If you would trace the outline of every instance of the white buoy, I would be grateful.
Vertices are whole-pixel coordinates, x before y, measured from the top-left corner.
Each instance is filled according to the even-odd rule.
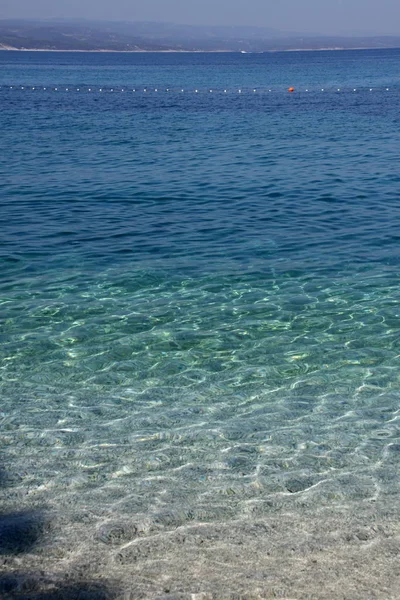
[[[227,90],[225,88],[224,93],[227,93]]]

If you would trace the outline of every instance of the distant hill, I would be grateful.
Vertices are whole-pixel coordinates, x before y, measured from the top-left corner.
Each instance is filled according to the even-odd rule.
[[[0,20],[0,50],[27,50],[31,49],[77,51],[94,51],[98,50],[119,51],[193,51],[262,52],[266,51],[320,49],[385,48],[400,47],[400,37],[391,36],[359,37],[328,36],[281,32],[269,28],[247,27],[221,27],[191,26],[152,22],[113,22],[65,20],[61,21],[44,21]]]

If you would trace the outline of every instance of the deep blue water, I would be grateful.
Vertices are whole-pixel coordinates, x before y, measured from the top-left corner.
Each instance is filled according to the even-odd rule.
[[[213,545],[216,539],[228,557],[232,590],[225,581],[224,592],[236,592],[242,561],[232,558],[229,531],[239,526],[244,545],[254,539],[254,520],[290,517],[306,537],[311,535],[307,523],[321,524],[338,514],[337,530],[375,504],[387,520],[398,503],[399,393],[400,89],[399,50],[257,54],[111,54],[0,52],[1,366],[1,439],[5,510],[44,508],[54,526],[52,532],[25,557],[27,569],[36,569],[46,556],[48,572],[74,571],[87,555],[87,572],[105,571],[127,586],[128,573],[136,572],[137,597],[159,598],[166,580],[151,571],[161,552],[182,593],[216,589],[224,571],[192,571],[199,560],[194,550],[184,550],[189,570],[184,577],[175,532],[207,525]],[[278,570],[289,560],[282,549]],[[247,579],[260,578],[248,565]],[[268,589],[281,589],[275,579]]]

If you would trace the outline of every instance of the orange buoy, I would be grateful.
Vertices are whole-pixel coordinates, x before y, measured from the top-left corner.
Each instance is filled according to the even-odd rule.
[[[295,89],[294,87],[290,87],[288,90],[288,92],[292,93],[296,90]]]

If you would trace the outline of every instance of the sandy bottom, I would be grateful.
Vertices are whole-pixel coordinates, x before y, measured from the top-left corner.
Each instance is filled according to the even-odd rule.
[[[333,502],[331,507],[315,508],[312,494],[294,493],[291,497],[291,510],[282,502],[251,502],[248,518],[227,523],[197,523],[145,532],[139,530],[137,523],[110,521],[99,526],[90,514],[80,515],[81,521],[73,522],[74,508],[64,517],[30,509],[2,515],[0,523],[1,574],[0,581],[1,597],[5,600],[21,598],[32,600],[69,599],[91,600],[112,599],[243,599],[270,598],[322,600],[395,599],[400,598],[400,523],[398,517],[398,498],[384,504],[370,501],[341,506]]]

